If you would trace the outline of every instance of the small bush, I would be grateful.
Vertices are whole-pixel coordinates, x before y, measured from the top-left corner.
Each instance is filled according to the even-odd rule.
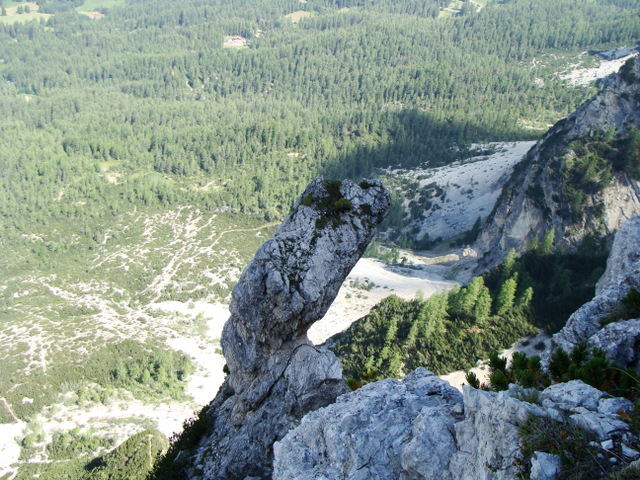
[[[334,210],[339,213],[345,212],[351,210],[352,206],[351,202],[345,198],[340,198],[334,202],[333,205],[333,210]]]
[[[469,371],[468,373],[467,371],[465,378],[468,384],[472,387],[477,389],[481,389],[482,386],[479,380],[475,374],[471,371]]]
[[[558,480],[591,480],[602,477],[605,472],[600,464],[609,464],[597,457],[602,451],[589,444],[593,440],[586,431],[571,425],[560,422],[547,418],[541,418],[531,414],[520,428],[522,453],[528,461],[536,450],[560,456],[562,467]],[[531,468],[529,462],[527,467]]]
[[[81,433],[79,427],[67,432],[58,432],[54,434],[51,442],[47,445],[46,450],[49,458],[53,460],[66,460],[88,455],[95,454],[98,450],[108,448],[112,442],[105,438],[96,437],[89,433]]]
[[[636,318],[640,318],[640,292],[633,287],[622,300],[619,305],[616,306],[608,316],[600,320],[600,324],[602,327],[620,320],[627,320]]]
[[[630,466],[618,471],[612,473],[607,476],[605,480],[640,480],[640,466]]]
[[[489,364],[492,371],[490,378],[491,388],[495,390],[506,390],[509,383],[515,383],[526,388],[544,388],[554,382],[565,382],[578,379],[596,388],[612,395],[635,399],[640,396],[640,378],[634,371],[621,369],[608,362],[603,351],[597,349],[589,350],[585,344],[579,344],[569,355],[561,349],[555,350],[550,359],[548,375],[542,371],[539,356],[530,357],[518,352],[514,353],[511,368],[507,369],[505,359],[492,359]]]
[[[637,58],[633,57],[626,61],[624,65],[620,68],[620,76],[623,80],[629,84],[635,83],[638,79],[638,78],[634,71],[634,64]]]
[[[103,456],[94,460],[85,468],[90,471],[87,480],[145,480],[157,460],[167,448],[168,443],[166,438],[160,432],[153,430],[146,430],[132,436],[115,449]]]
[[[640,434],[640,401],[636,400],[634,403],[633,408],[628,414],[625,419],[630,425],[633,431]]]

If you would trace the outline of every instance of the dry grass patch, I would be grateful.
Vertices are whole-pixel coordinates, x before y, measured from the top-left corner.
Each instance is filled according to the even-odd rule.
[[[438,18],[442,18],[451,17],[455,16],[459,14],[462,8],[463,4],[460,0],[452,0],[447,7],[442,8],[439,13]]]
[[[77,12],[88,17],[92,19],[100,19],[104,17],[104,13],[97,11],[81,11]]]
[[[17,11],[19,7],[29,7],[31,13],[37,12],[39,10],[39,6],[37,3],[33,2],[23,2],[21,3],[16,3],[16,4],[12,6],[6,7],[7,15],[7,16],[18,15]]]
[[[39,5],[34,2],[21,2],[5,8],[6,14],[5,16],[0,16],[0,22],[6,24],[20,23],[35,20],[45,19],[52,16],[51,14],[38,13]],[[29,13],[18,13],[18,8],[24,8],[29,7]]]
[[[244,37],[237,35],[224,35],[223,46],[225,48],[248,48],[248,40]]]
[[[112,171],[106,173],[105,176],[106,181],[111,184],[117,185],[119,183],[118,178],[122,175],[121,172]]]

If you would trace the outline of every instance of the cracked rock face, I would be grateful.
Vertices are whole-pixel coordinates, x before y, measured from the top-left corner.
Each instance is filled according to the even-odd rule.
[[[406,479],[410,478],[431,479],[443,479],[451,457],[456,450],[454,428],[454,423],[462,417],[462,395],[454,388],[425,369],[419,368],[400,381],[388,379],[370,384],[339,398],[335,404],[311,413],[304,418],[301,425],[275,445],[275,478],[279,480],[333,480]]]
[[[229,373],[215,398],[204,413],[208,427],[195,452],[183,452],[185,478],[220,479],[271,478],[274,442],[281,439],[306,413],[329,404],[347,390],[339,361],[331,351],[311,345],[306,335],[308,328],[325,314],[344,280],[364,251],[391,204],[389,194],[378,181],[367,180],[360,183],[317,180],[310,184],[294,206],[293,210],[271,239],[262,245],[234,288],[230,308],[231,316],[224,327],[221,342]]]
[[[596,296],[573,313],[563,328],[552,337],[552,347],[549,352],[559,347],[569,352],[580,342],[586,342],[592,347],[604,350],[608,359],[622,367],[638,367],[638,345],[640,345],[640,319],[633,319],[616,321],[615,313],[632,287],[640,291],[640,230],[640,217],[634,217],[623,224],[617,233],[607,263],[606,271],[598,282],[596,290]],[[602,328],[600,323],[603,319],[615,321]],[[547,354],[545,361],[550,358]]]
[[[610,397],[580,381],[556,384],[540,393],[541,406],[522,400],[522,395],[528,393],[521,387],[511,385],[508,391],[495,392],[478,390],[465,386],[463,396],[447,383],[423,368],[418,368],[400,381],[388,379],[372,383],[338,398],[336,403],[306,415],[300,424],[275,445],[274,480],[515,480],[526,478],[552,480],[556,478],[562,467],[558,462],[559,458],[544,452],[536,452],[532,458],[522,457],[520,428],[531,415],[580,427],[601,444],[603,450],[620,451],[631,461],[640,455],[628,445],[636,445],[638,439],[630,430],[629,425],[621,420],[620,413],[633,407],[627,399]]]

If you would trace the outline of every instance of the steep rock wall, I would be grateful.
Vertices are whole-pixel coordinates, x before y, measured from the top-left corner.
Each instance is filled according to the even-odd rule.
[[[622,69],[624,73],[613,76],[603,90],[549,130],[528,153],[525,158],[514,170],[491,214],[482,229],[475,247],[483,256],[476,272],[481,272],[498,264],[510,248],[522,251],[533,239],[540,239],[552,229],[556,235],[556,244],[568,249],[575,248],[587,235],[607,236],[614,232],[624,220],[640,214],[640,182],[623,172],[615,172],[613,182],[601,192],[587,195],[585,203],[585,213],[580,220],[566,214],[569,202],[564,193],[564,184],[559,172],[571,154],[568,150],[571,142],[601,132],[613,132],[618,137],[628,134],[631,129],[640,127],[640,60],[634,58]]]
[[[640,217],[634,217],[622,225],[616,234],[606,268],[596,287],[596,296],[573,313],[563,328],[552,337],[552,349],[562,348],[569,353],[578,343],[585,342],[596,348],[603,349],[610,360],[622,367],[640,368],[640,318],[636,319],[631,318],[621,319],[627,313],[634,313],[624,311],[624,299],[632,289],[640,292]],[[608,323],[603,328],[602,323]]]

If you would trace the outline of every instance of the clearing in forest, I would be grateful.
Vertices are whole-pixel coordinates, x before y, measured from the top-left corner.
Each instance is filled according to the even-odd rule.
[[[239,35],[225,35],[223,42],[223,47],[228,48],[248,48],[248,39]]]
[[[298,10],[288,14],[284,16],[293,22],[297,23],[302,19],[311,16],[311,12],[302,10]]]
[[[39,8],[38,4],[34,2],[5,2],[5,9],[6,15],[0,16],[0,22],[7,24],[11,24],[19,22],[25,22],[33,20],[37,20],[50,17],[52,15],[38,12]],[[28,13],[23,13],[24,9],[28,9]],[[22,13],[18,13],[19,9]]]
[[[104,13],[100,12],[96,10],[91,10],[93,11],[79,11],[77,12],[88,17],[92,19],[99,19],[105,17]]]
[[[462,8],[463,2],[459,0],[452,0],[447,7],[441,8],[438,18],[456,16],[460,14]]]
[[[119,6],[124,6],[125,2],[124,0],[85,0],[83,4],[77,7],[76,10],[80,13],[86,14],[85,12],[95,11],[99,9],[121,7]]]

